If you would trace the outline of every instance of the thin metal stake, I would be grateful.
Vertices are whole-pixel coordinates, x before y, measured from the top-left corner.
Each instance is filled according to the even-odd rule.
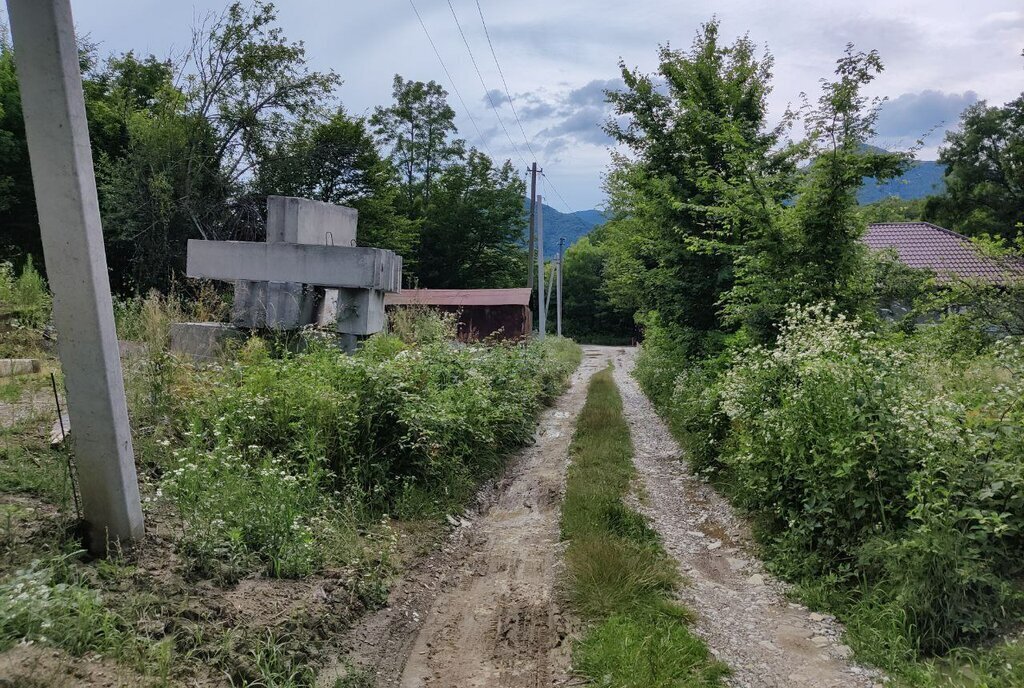
[[[62,444],[65,448],[67,455],[68,474],[71,486],[77,519],[81,519],[81,513],[77,489],[74,467],[70,450],[67,445],[66,436],[66,430],[63,421],[63,417],[54,373],[52,371],[50,375],[57,413],[57,417],[61,432]]]

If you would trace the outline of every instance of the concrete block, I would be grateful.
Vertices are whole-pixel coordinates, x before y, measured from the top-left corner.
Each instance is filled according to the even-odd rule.
[[[41,365],[39,360],[35,359],[0,359],[0,377],[6,377],[38,373],[41,371]]]
[[[198,362],[211,362],[216,360],[222,355],[228,343],[244,341],[246,334],[238,328],[222,323],[173,323],[170,328],[170,348],[172,352],[189,356]]]
[[[269,283],[249,280],[240,280],[235,283],[235,294],[231,312],[231,321],[234,326],[249,329],[257,329],[266,327],[266,319]]]
[[[282,330],[297,329],[301,327],[300,316],[304,290],[302,285],[298,283],[290,283],[268,282],[265,322],[267,328]]]
[[[343,334],[360,335],[369,335],[385,330],[386,318],[384,303],[384,292],[378,290],[356,289],[338,289],[337,317],[335,327],[336,331]]]
[[[358,213],[357,209],[301,198],[278,196],[267,196],[267,239],[268,243],[279,242],[324,246],[335,246],[354,247],[356,243]]]
[[[322,246],[279,243],[231,242],[188,240],[187,276],[230,281],[243,280],[285,282],[296,282],[324,287],[377,289],[389,291],[395,289],[394,253],[383,249]]]

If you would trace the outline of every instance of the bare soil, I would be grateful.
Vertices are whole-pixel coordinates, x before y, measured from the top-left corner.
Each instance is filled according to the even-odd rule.
[[[787,598],[787,587],[767,573],[755,553],[747,526],[715,490],[688,470],[680,448],[631,375],[637,350],[624,348],[615,355],[615,380],[620,390],[635,449],[634,459],[645,496],[636,506],[649,518],[688,582],[679,592],[679,599],[699,616],[693,629],[706,641],[712,653],[733,670],[729,685],[745,688],[870,688],[881,681],[877,673],[849,661],[851,649],[841,643],[842,627],[833,617],[814,613]]]
[[[347,639],[351,659],[368,671],[380,687],[416,688],[429,686],[531,688],[565,684],[569,679],[569,641],[574,623],[561,606],[557,591],[562,569],[559,518],[569,446],[576,419],[585,401],[588,378],[605,367],[616,349],[589,347],[565,394],[541,416],[535,443],[514,459],[504,478],[482,494],[477,512],[454,520],[457,524],[444,548],[415,565],[393,590],[387,607],[360,624]],[[322,676],[327,686],[340,674]]]

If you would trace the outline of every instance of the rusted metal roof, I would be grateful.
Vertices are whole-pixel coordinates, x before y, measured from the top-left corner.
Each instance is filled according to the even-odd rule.
[[[532,290],[525,288],[511,288],[509,289],[418,289],[404,290],[400,293],[389,293],[385,295],[385,305],[469,306],[529,305]]]
[[[1004,260],[984,255],[973,245],[968,237],[927,222],[870,224],[862,241],[872,250],[894,249],[901,262],[913,268],[933,271],[940,280],[947,281],[959,279],[1001,284],[1024,280],[1024,263],[1018,260]]]

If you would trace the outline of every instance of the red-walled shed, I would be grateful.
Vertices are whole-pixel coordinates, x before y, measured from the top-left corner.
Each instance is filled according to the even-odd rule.
[[[495,337],[499,339],[517,339],[529,336],[532,329],[532,315],[529,305],[532,290],[524,288],[506,289],[414,289],[385,295],[385,305],[389,308],[408,306],[425,306],[445,312],[459,314],[459,337],[465,340],[474,340]]]

